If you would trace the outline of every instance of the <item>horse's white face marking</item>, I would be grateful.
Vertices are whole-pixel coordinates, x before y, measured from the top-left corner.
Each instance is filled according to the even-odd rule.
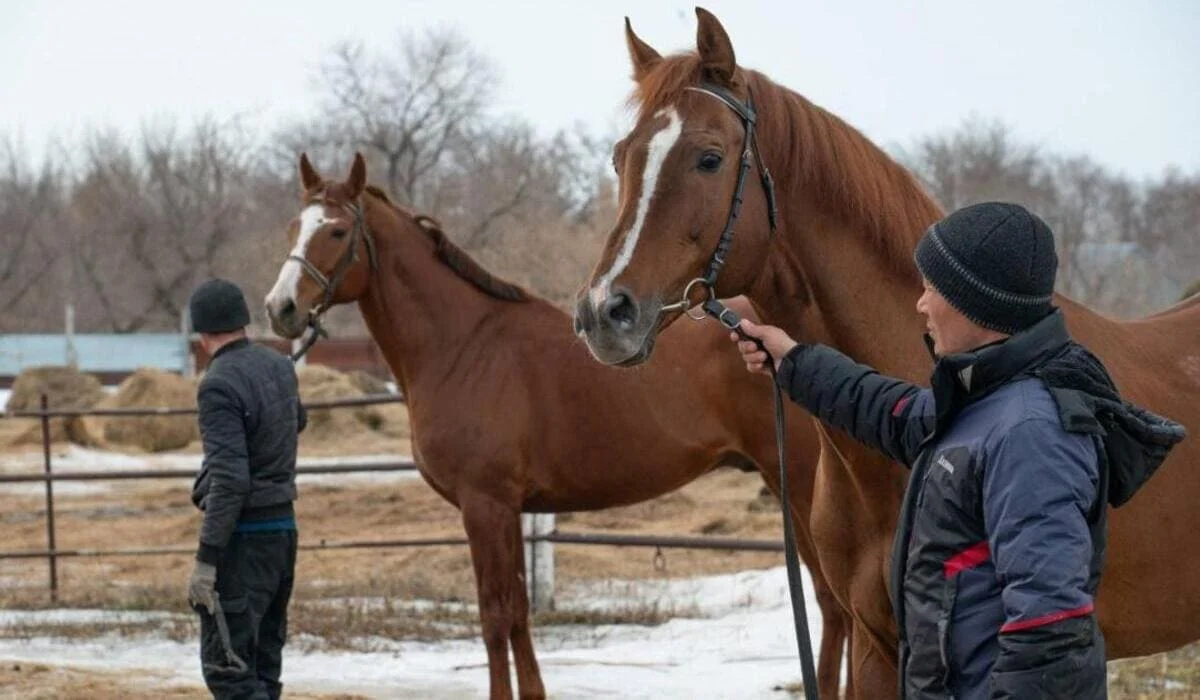
[[[277,308],[289,300],[294,300],[298,292],[298,286],[303,273],[300,263],[289,258],[283,264],[276,282],[266,298],[266,304],[269,309]],[[309,245],[314,235],[323,226],[335,220],[326,216],[324,204],[311,204],[300,213],[300,229],[296,243],[289,255],[305,257]]]
[[[624,270],[631,260],[646,218],[649,207],[656,190],[657,180],[666,159],[676,144],[682,132],[682,121],[676,109],[672,107],[658,112],[655,117],[660,118],[664,117],[668,120],[665,126],[652,136],[648,144],[646,162],[642,175],[642,189],[637,208],[635,219],[630,229],[626,233],[622,246],[610,269],[604,274],[590,291],[589,295],[594,308],[598,310],[609,294],[611,284]]]

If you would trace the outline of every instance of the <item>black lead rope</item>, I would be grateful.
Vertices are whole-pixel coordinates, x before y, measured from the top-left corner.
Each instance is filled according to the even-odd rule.
[[[753,342],[766,354],[774,392],[775,427],[780,477],[780,498],[784,524],[785,555],[796,637],[799,652],[803,684],[806,700],[817,700],[818,689],[795,533],[790,505],[790,492],[785,451],[786,436],[782,393],[778,384],[773,360],[761,341],[748,335],[741,329],[739,316],[716,298],[716,278],[725,264],[727,255],[732,245],[735,226],[743,200],[744,187],[752,155],[756,163],[766,199],[768,222],[772,236],[777,225],[778,215],[773,180],[758,150],[755,135],[756,115],[752,98],[744,103],[721,87],[708,83],[688,89],[713,97],[734,111],[742,121],[745,131],[736,183],[727,222],[703,276],[689,283],[680,302],[663,308],[663,312],[681,308],[693,320],[703,319],[688,313],[689,293],[693,285],[699,284],[707,288],[707,299],[700,305],[704,313],[715,318],[724,326],[735,332],[741,339]]]
[[[733,331],[743,340],[754,342],[767,356],[767,362],[773,387],[776,438],[780,480],[781,507],[784,525],[785,555],[791,602],[801,666],[802,681],[807,700],[817,700],[818,694],[813,651],[811,642],[796,539],[790,506],[790,492],[785,454],[786,430],[782,392],[777,382],[776,371],[773,359],[760,340],[749,335],[740,327],[741,317],[711,295],[702,305],[703,310],[727,328]]]

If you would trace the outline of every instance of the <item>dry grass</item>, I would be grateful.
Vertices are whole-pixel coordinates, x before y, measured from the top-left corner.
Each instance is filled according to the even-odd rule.
[[[423,548],[303,551],[298,562],[297,599],[355,595],[471,603],[475,598],[474,575],[466,547],[439,546]],[[463,536],[459,512],[418,479],[388,485],[301,484],[301,497],[296,503],[303,542]],[[190,503],[187,483],[125,482],[108,492],[56,497],[56,526],[59,549],[190,545],[195,542],[201,517]],[[780,520],[777,512],[751,512],[747,507],[756,497],[762,480],[756,475],[722,470],[655,501],[622,508],[560,515],[561,529],[684,535],[718,531],[723,535],[753,538],[779,538]],[[58,561],[62,600],[70,604],[137,609],[179,609],[178,590],[189,570],[190,555],[64,558]],[[679,577],[780,565],[782,558],[778,553],[665,550],[665,569],[656,568],[654,550],[560,545],[556,553],[558,581],[564,585],[602,579]],[[43,498],[34,495],[0,494],[0,522],[9,549],[44,549],[46,539]],[[0,593],[0,602],[25,606],[45,604],[46,563],[42,560],[0,560],[0,577],[9,582]]]
[[[113,672],[67,666],[50,666],[45,664],[4,662],[0,664],[0,698],[19,698],[23,700],[125,700],[129,699],[180,700],[202,700],[212,696],[199,684],[184,684],[174,680],[167,674],[147,671],[128,671]],[[285,696],[299,700],[358,700],[362,695],[295,693],[288,691]]]
[[[366,651],[388,641],[469,638],[478,635],[474,575],[466,547],[439,546],[429,548],[302,551],[297,566],[298,584],[291,608],[289,631],[296,649],[315,647]],[[102,634],[163,636],[184,641],[198,637],[197,624],[183,601],[183,587],[191,565],[191,555],[155,557],[72,558],[59,560],[60,602],[52,606],[46,592],[46,563],[42,560],[0,560],[0,606],[7,608],[72,607],[168,611],[184,614],[166,619],[110,624],[21,624],[0,630],[5,637],[53,636],[92,639]],[[392,484],[302,484],[297,506],[302,541],[463,536],[459,512],[418,479]],[[108,492],[56,498],[56,524],[60,548],[188,545],[194,542],[201,517],[189,502],[188,484],[171,482],[124,483]],[[694,534],[721,520],[736,534],[752,538],[780,536],[778,513],[750,513],[746,506],[755,499],[762,482],[757,475],[725,471],[707,476],[679,492],[645,505],[564,516],[563,529]],[[653,550],[562,545],[556,553],[556,582],[563,586],[616,578],[645,579],[724,572],[779,565],[783,557],[768,553],[666,551],[664,569],[655,567]],[[67,698],[206,698],[201,688],[173,685],[161,676],[18,664],[0,671],[0,697]],[[624,608],[601,612],[556,611],[535,615],[534,626],[575,625],[583,628],[611,624],[657,625],[677,616],[693,616],[695,609],[632,600]],[[0,527],[6,534],[5,548],[37,549],[46,546],[42,497],[0,492]],[[413,610],[414,599],[437,603]]]
[[[1200,698],[1200,644],[1194,644],[1168,653],[1139,658],[1116,661],[1109,664],[1109,697],[1113,700],[1149,700],[1153,698],[1175,698],[1180,700]]]
[[[477,635],[474,574],[465,547],[442,546],[425,548],[302,551],[290,625],[299,645],[367,651],[380,640],[425,640],[467,638]],[[722,469],[666,496],[633,506],[558,516],[561,530],[780,538],[780,517],[772,499],[760,499],[760,477]],[[459,512],[416,479],[391,484],[303,483],[297,505],[302,542],[463,536]],[[200,516],[188,499],[188,484],[171,482],[125,483],[107,492],[57,497],[57,528],[60,548],[189,545],[195,541]],[[61,606],[187,612],[182,591],[193,557],[185,554],[162,557],[77,558],[60,560]],[[559,545],[556,552],[556,583],[562,587],[610,579],[652,579],[722,573],[781,565],[783,556],[777,553],[664,550],[665,567],[656,566],[654,549]],[[88,671],[26,665],[0,672],[0,697],[179,697],[205,697],[194,688],[166,686],[152,676],[131,678]],[[1111,663],[1110,697],[1119,700],[1200,695],[1200,647],[1193,646],[1167,654]],[[197,636],[194,618],[184,615],[166,621],[49,627],[32,625],[5,628],[0,634],[19,637],[52,633],[83,638],[100,634],[157,635],[186,640]],[[0,492],[0,525],[7,549],[40,549],[46,545],[42,497]],[[535,628],[550,625],[659,624],[674,617],[695,615],[693,608],[667,608],[653,601],[633,601],[624,609],[593,614],[564,610],[535,615]],[[46,589],[46,563],[41,560],[0,560],[0,606],[11,608],[50,607]],[[415,599],[438,603],[415,612],[409,603]]]

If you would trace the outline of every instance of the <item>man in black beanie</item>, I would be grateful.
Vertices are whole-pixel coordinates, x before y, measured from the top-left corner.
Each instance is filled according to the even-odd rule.
[[[192,491],[192,501],[204,512],[194,570],[188,582],[188,600],[201,617],[201,664],[206,685],[215,698],[278,699],[281,692],[280,674],[289,600],[293,586],[297,539],[294,509],[298,434],[306,425],[306,414],[299,400],[297,376],[287,357],[247,339],[245,329],[251,320],[242,290],[226,280],[212,279],[196,287],[188,304],[193,327],[210,361],[198,388],[199,423],[204,453],[203,464]]]
[[[936,362],[929,389],[884,376],[827,346],[798,344],[778,328],[742,321],[743,330],[762,341],[770,357],[750,341],[737,342],[750,371],[769,373],[764,364],[775,362],[779,386],[814,415],[912,469],[893,545],[890,585],[900,637],[900,698],[1013,699],[1106,697],[1105,645],[1095,618],[1093,601],[1104,562],[1108,507],[1125,504],[1185,434],[1180,425],[1122,401],[1100,360],[1070,338],[1061,312],[1052,305],[1057,259],[1051,230],[1040,218],[1016,204],[989,202],[965,207],[932,226],[919,242],[914,256],[925,286],[915,308],[928,319],[926,341]]]

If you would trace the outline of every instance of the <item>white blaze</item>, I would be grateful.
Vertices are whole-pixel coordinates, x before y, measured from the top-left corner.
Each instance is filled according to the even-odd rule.
[[[598,309],[609,294],[611,284],[624,270],[631,260],[646,218],[651,201],[655,193],[658,177],[666,159],[678,140],[682,131],[682,121],[674,107],[662,110],[655,115],[656,118],[665,117],[669,120],[665,127],[653,135],[648,144],[646,164],[643,170],[642,190],[633,224],[626,234],[621,248],[611,267],[590,291],[590,297],[594,308]]]
[[[298,291],[298,285],[303,273],[300,263],[292,259],[288,259],[283,264],[276,282],[266,298],[266,303],[269,308],[276,308],[290,299],[294,299]],[[316,232],[324,225],[334,220],[325,217],[325,208],[323,204],[312,204],[304,209],[300,215],[300,231],[295,245],[289,255],[305,257],[309,245]]]

